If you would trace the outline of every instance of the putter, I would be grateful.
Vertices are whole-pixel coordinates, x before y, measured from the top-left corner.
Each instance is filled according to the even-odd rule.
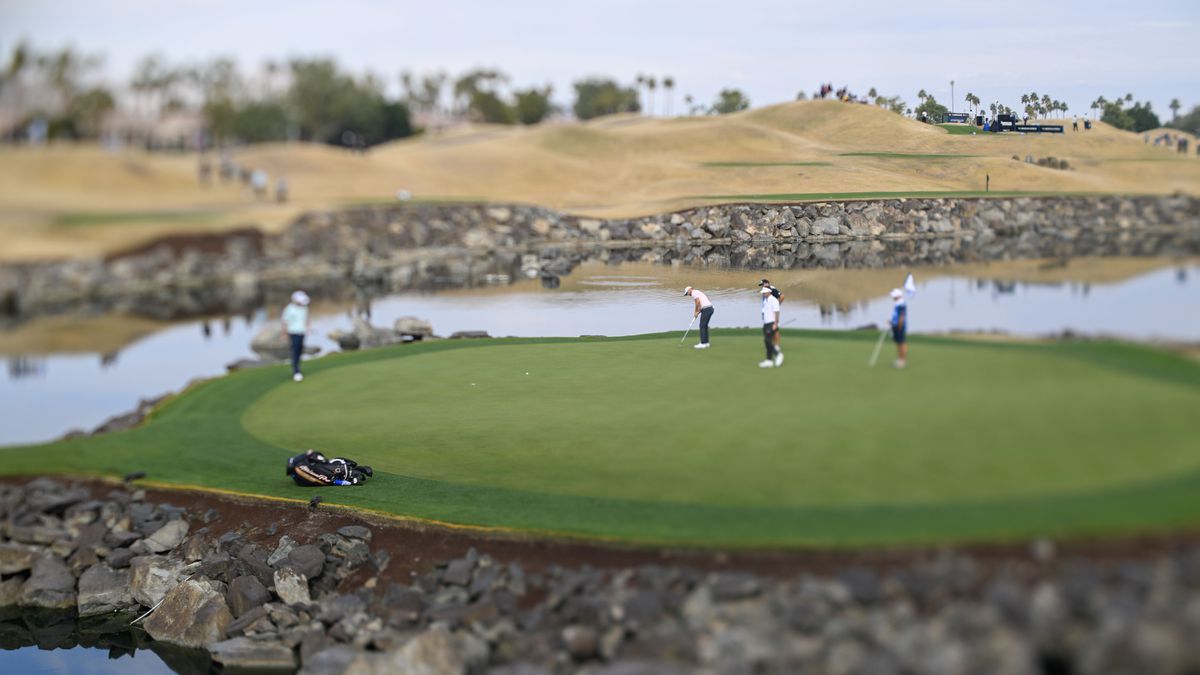
[[[869,361],[869,366],[873,368],[876,363],[882,347],[887,331],[886,329],[881,332]]]
[[[680,341],[678,346],[682,346],[691,328],[694,324],[696,319],[696,315],[694,315],[688,327]]]

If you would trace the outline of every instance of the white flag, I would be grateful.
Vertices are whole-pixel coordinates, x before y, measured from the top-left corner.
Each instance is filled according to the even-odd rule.
[[[909,297],[914,297],[916,293],[916,289],[915,282],[913,275],[909,273],[904,283],[904,290],[908,293]]]

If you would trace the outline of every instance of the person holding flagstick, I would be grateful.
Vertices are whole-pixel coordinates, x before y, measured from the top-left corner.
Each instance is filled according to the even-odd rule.
[[[897,358],[893,366],[900,369],[906,367],[907,355],[907,304],[905,298],[906,290],[909,296],[915,295],[916,288],[913,276],[910,272],[905,281],[903,291],[898,288],[892,290],[891,295],[894,305],[890,323],[893,339],[897,347]]]

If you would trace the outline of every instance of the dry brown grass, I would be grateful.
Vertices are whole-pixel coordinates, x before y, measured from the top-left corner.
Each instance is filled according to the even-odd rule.
[[[980,190],[989,174],[993,190],[1051,192],[1164,193],[1200,190],[1200,160],[1143,143],[1141,136],[1098,125],[1091,131],[1052,136],[954,136],[873,107],[811,100],[718,117],[658,119],[621,115],[575,124],[532,127],[475,126],[388,144],[359,157],[332,147],[297,144],[268,144],[240,150],[237,161],[289,179],[293,200],[287,205],[258,204],[236,187],[219,185],[203,190],[196,183],[196,157],[127,151],[112,153],[90,146],[0,150],[0,228],[5,240],[0,259],[103,253],[168,231],[220,229],[249,224],[276,230],[303,210],[371,200],[389,200],[402,187],[419,199],[480,199],[534,203],[582,214],[617,217],[650,213],[710,203],[709,195]],[[1061,172],[1011,160],[1028,154],[1069,158],[1075,169]],[[129,217],[62,225],[63,214],[130,213]],[[714,162],[820,162],[811,166],[709,166]],[[909,157],[847,156],[852,152],[963,155],[975,157]],[[137,217],[136,213],[170,212],[161,219]]]

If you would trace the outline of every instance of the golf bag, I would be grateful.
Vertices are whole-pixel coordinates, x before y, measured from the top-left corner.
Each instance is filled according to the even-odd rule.
[[[287,462],[286,474],[294,480],[298,485],[308,487],[333,486],[350,486],[363,484],[373,473],[371,467],[358,464],[352,460],[344,458],[327,458],[320,453],[310,449],[303,453],[290,458]]]

